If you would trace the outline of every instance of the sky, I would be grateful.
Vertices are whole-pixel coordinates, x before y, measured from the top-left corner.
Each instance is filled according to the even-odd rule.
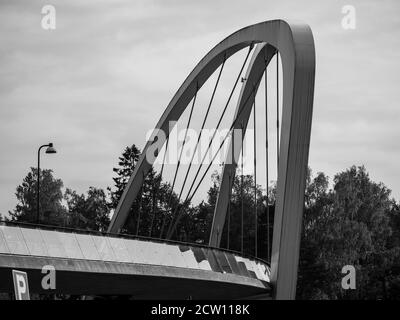
[[[245,26],[272,19],[298,20],[309,24],[313,32],[317,56],[314,108],[309,163],[314,172],[323,171],[331,177],[352,165],[365,165],[373,180],[385,183],[392,191],[393,196],[400,201],[400,150],[397,146],[400,139],[399,85],[400,81],[400,4],[398,0],[296,1],[249,0],[245,1],[134,0],[97,1],[59,0],[50,1],[28,0],[0,0],[0,213],[4,215],[16,205],[15,190],[29,170],[37,165],[37,149],[41,145],[52,141],[58,153],[54,155],[41,154],[42,168],[51,168],[57,178],[61,178],[65,186],[83,193],[91,186],[105,188],[112,185],[113,168],[125,146],[135,144],[140,148],[144,147],[146,134],[157,122],[168,103],[191,70],[211,48],[231,33]],[[228,94],[237,69],[245,55],[241,51],[231,62],[215,104],[221,105]],[[56,10],[56,28],[48,31],[42,28],[42,7],[51,4]],[[355,9],[356,29],[344,29],[342,7],[350,4]],[[204,111],[215,74],[201,92],[198,112]],[[263,125],[261,116],[257,118],[257,130],[262,134]],[[211,113],[211,119],[217,118],[217,106]],[[260,138],[257,149],[261,150],[264,143]],[[263,177],[263,171],[259,167],[258,175]],[[203,198],[207,188],[203,186]]]

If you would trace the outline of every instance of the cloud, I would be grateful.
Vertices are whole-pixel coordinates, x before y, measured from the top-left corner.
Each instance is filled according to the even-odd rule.
[[[399,56],[400,49],[398,1],[353,1],[357,14],[357,30],[346,31],[341,28],[341,8],[345,3],[340,0],[322,4],[316,0],[303,2],[285,1],[130,1],[126,0],[110,1],[52,1],[57,11],[57,30],[45,31],[40,26],[41,8],[47,1],[3,1],[0,5],[0,32],[2,43],[0,50],[0,179],[0,212],[4,213],[15,205],[14,191],[30,167],[36,165],[36,152],[39,145],[52,140],[60,152],[54,156],[43,156],[43,166],[52,168],[68,187],[84,192],[91,185],[102,187],[112,184],[112,169],[124,147],[133,143],[143,147],[146,132],[154,126],[177,89],[199,60],[216,44],[231,33],[246,25],[280,17],[306,21],[313,28],[317,53],[317,71],[312,139],[309,164],[317,171],[326,171],[330,176],[349,165],[365,163],[373,178],[388,184],[400,199],[399,172],[396,168],[400,155],[396,145],[399,137],[398,124],[400,115],[398,110]],[[221,108],[237,71],[228,66],[215,103],[215,110]],[[213,77],[201,94],[198,120],[207,103],[207,95],[212,88]],[[242,61],[243,54],[231,59],[233,64]],[[210,123],[215,122],[216,114],[213,110]],[[201,191],[205,197],[206,185]],[[263,148],[261,138],[259,150]]]

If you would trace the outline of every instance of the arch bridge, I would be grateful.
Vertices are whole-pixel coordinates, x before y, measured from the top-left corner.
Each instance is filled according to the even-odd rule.
[[[61,275],[60,292],[131,294],[139,298],[164,298],[169,297],[220,298],[271,297],[277,299],[295,299],[304,194],[312,120],[315,68],[315,52],[312,32],[306,24],[274,20],[248,26],[228,36],[207,53],[190,73],[171,100],[156,125],[142,152],[115,211],[107,234],[82,234],[76,231],[50,230],[41,227],[5,225],[0,226],[0,272],[7,272],[13,268],[27,269],[33,278],[37,278],[42,264],[53,264]],[[162,180],[170,133],[175,124],[187,117],[186,130],[190,127],[203,85],[215,78],[213,89],[207,104],[199,110],[204,112],[199,135],[179,188],[179,170],[183,168],[181,158],[188,138],[185,133],[171,183],[171,195],[165,209],[152,212],[151,238],[118,236],[123,230],[128,217],[139,214],[131,209],[138,197],[147,175],[153,168],[156,160],[163,158],[160,175]],[[241,253],[221,248],[223,230],[227,230],[229,248],[230,207],[235,177],[243,182],[243,144],[253,114],[254,150],[254,228],[254,258],[244,256],[242,239]],[[222,167],[208,245],[186,244],[171,241],[206,175],[224,146],[228,151]],[[273,226],[265,228],[258,225],[260,213],[257,194],[256,137],[257,110],[265,112],[265,164],[266,210],[269,217],[269,145],[268,114],[271,110],[271,73],[275,62],[276,128],[276,195],[274,201]],[[193,161],[201,140],[201,134],[211,114],[218,119],[215,129],[220,129],[222,123],[228,121],[228,131],[207,166],[205,160],[214,143],[215,133],[211,139],[193,178]],[[212,108],[225,67],[234,55],[245,51],[245,57],[223,109],[214,112]],[[267,233],[267,256],[260,260],[258,236]],[[255,104],[260,93],[265,95],[265,104]],[[242,196],[242,216],[241,237],[250,230],[244,230]],[[176,200],[174,205],[171,200],[176,188]],[[228,109],[233,100],[235,110]],[[239,163],[242,171],[238,176]],[[140,216],[136,220],[140,224]]]

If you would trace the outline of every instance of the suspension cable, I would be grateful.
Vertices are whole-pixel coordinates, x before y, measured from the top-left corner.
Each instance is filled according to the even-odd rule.
[[[161,169],[160,173],[159,178],[158,188],[161,188],[163,174],[166,157],[168,148],[169,138],[169,136],[166,141],[166,144],[162,162]],[[155,189],[153,202],[155,205],[155,210],[153,205],[153,215],[149,232],[149,237],[151,237],[155,219],[156,212],[155,212],[157,208],[157,203],[158,199],[157,198],[158,194],[157,189]]]
[[[169,136],[166,141],[166,145],[165,150],[163,157],[163,160],[160,173],[160,178],[162,179],[163,172],[166,158],[169,142]]]
[[[173,214],[172,214],[170,223],[168,228],[167,235],[167,236],[170,234],[171,226],[179,206],[180,201],[183,189],[186,183],[193,161],[195,155],[198,147],[205,124],[208,118],[209,112],[215,96],[216,91],[218,87],[222,73],[226,60],[226,55],[225,53],[223,60],[216,82],[214,86],[213,90],[208,106],[205,116],[203,120],[201,128],[199,134],[191,159],[189,163],[189,166],[186,172],[182,186],[179,195],[176,208],[175,209]]]
[[[159,238],[161,239],[163,231],[165,225],[166,219],[167,213],[166,215],[166,210],[164,210],[164,216],[162,222],[162,224],[160,230]],[[168,136],[166,148],[164,155],[162,167],[161,172],[161,177],[163,172],[164,167],[165,159],[169,142],[169,138]],[[170,193],[170,197],[173,191],[171,189]]]
[[[190,162],[189,161],[189,166],[186,172],[185,176],[181,189],[178,199],[177,206],[178,207],[180,200],[183,188],[186,183],[191,166],[198,147],[205,124],[208,118],[209,112],[215,96],[216,91],[218,87],[222,73],[226,60],[226,55],[224,55],[223,63],[222,64],[215,84],[213,90],[208,106],[207,110],[205,114],[199,134]],[[167,232],[168,233],[169,232],[171,225],[172,221],[172,219]],[[175,213],[176,212],[171,216],[173,217]]]
[[[231,203],[231,189],[229,193],[228,208],[227,213],[228,213],[227,230],[227,248],[229,251],[230,247],[230,217],[231,209],[230,211]],[[231,187],[231,175],[229,175],[229,184]]]
[[[170,194],[169,197],[168,203],[168,207],[172,206],[171,205],[172,197],[178,171],[180,166],[181,160],[187,137],[188,130],[191,122],[193,112],[197,97],[198,90],[198,88],[199,90],[198,83],[196,85],[196,89],[189,115],[186,127],[184,138],[180,152],[177,165],[174,176]],[[165,214],[163,221],[162,227],[161,228],[160,237],[161,239],[165,226],[166,219],[166,215]]]
[[[254,151],[254,194],[255,224],[255,257],[259,256],[258,255],[258,222],[257,201],[257,172],[256,157],[257,153],[256,142],[256,94],[255,89],[253,89],[254,93],[253,113],[254,131],[253,137]]]
[[[202,176],[199,182],[194,190],[190,196],[188,195],[186,199],[192,199],[199,187],[205,176],[209,170],[215,159],[225,142],[227,138],[230,134],[237,122],[239,117],[243,111],[244,109],[243,107],[238,113],[233,122],[228,132],[225,136],[219,147]],[[253,90],[246,99],[243,105],[246,105],[248,101],[253,94]],[[255,83],[258,83],[261,79],[262,75],[261,76]],[[253,89],[254,91],[254,86]]]
[[[229,193],[228,212],[228,226],[227,245],[227,249],[230,249],[230,235],[231,213],[232,189],[234,186],[234,179],[232,180],[232,172],[230,172],[229,175]],[[234,138],[235,132],[236,131],[232,130],[232,135],[231,139],[232,143],[231,142],[232,148],[232,155],[231,159],[236,171],[236,164],[235,153],[234,149],[235,143]],[[235,176],[236,175],[233,175],[234,178]]]
[[[140,221],[141,217],[142,203],[143,192],[142,191],[139,203],[138,218],[136,226],[136,231],[135,235],[138,236],[139,232]]]
[[[276,88],[277,102],[276,109],[277,107],[276,113],[277,111],[277,173],[279,169],[279,151],[280,147],[279,136],[279,53],[277,50],[276,57],[276,79],[277,83]]]
[[[279,57],[277,51],[277,170],[279,166]],[[190,196],[189,192],[184,202],[185,204],[189,199],[189,203],[194,196],[215,158],[222,147],[228,135],[226,135],[221,144],[213,158],[196,187]],[[268,195],[268,161],[266,165],[267,167],[267,212],[268,238],[268,246],[270,241],[269,236],[269,218]],[[244,108],[238,112],[238,114],[232,124],[230,131],[231,131],[237,121],[239,116]],[[243,186],[243,162],[241,163],[242,169],[241,186]],[[180,216],[179,214],[173,227],[174,230],[179,220]],[[266,146],[267,156],[268,160],[268,138],[267,136]],[[242,129],[242,158],[243,156],[243,127]],[[266,63],[264,70],[266,75],[266,71],[267,65]],[[243,194],[242,196],[242,212],[243,210]],[[245,103],[247,102],[251,95],[249,95],[246,100]],[[266,127],[266,137],[267,135],[268,127]],[[242,242],[241,248],[243,253],[243,244]],[[266,95],[266,108],[267,106],[267,94]],[[260,81],[262,74],[261,76],[256,83]],[[270,256],[269,252],[269,246],[268,249],[268,256]],[[267,81],[265,85],[267,91]],[[192,185],[194,184],[195,180],[194,178]],[[268,117],[266,113],[266,120]],[[243,222],[242,224],[242,230],[243,228]],[[242,238],[243,236],[243,230],[242,232]],[[189,191],[192,189],[190,187]],[[243,191],[241,189],[241,194]],[[243,237],[241,241],[243,242]]]
[[[188,193],[183,203],[190,203],[206,175],[214,161],[219,152],[223,146],[227,138],[228,137],[235,126],[239,118],[239,117],[245,108],[242,108],[238,113],[235,118],[228,132],[225,136],[219,147],[202,176],[196,187],[190,196]],[[179,211],[175,222],[171,230],[175,229],[182,215]],[[243,105],[246,105],[251,96],[252,96],[253,92],[251,92],[245,100]],[[255,83],[259,83],[262,77],[263,73],[262,73]],[[167,234],[172,234],[172,231]]]
[[[241,250],[242,256],[244,253],[244,208],[243,189],[243,177],[244,173],[243,168],[244,155],[243,157],[244,146],[243,148],[244,142],[244,138],[243,125],[242,123],[241,130],[241,137],[242,141],[241,146],[241,182],[240,186],[241,190]]]
[[[145,175],[143,171],[143,183],[141,187],[141,192],[139,202],[138,218],[136,228],[136,236],[140,235],[139,234],[139,231],[141,219],[141,212],[143,209],[143,199],[145,188]]]
[[[211,147],[212,143],[217,131],[218,130],[223,118],[229,104],[237,85],[250,54],[253,47],[254,46],[250,46],[248,52],[240,70],[233,87],[230,93],[229,97],[225,106],[222,114],[220,117],[215,130],[209,142],[209,144],[204,154],[200,163],[202,164],[203,163],[208,152]],[[188,192],[189,195],[191,191],[201,169],[201,165],[199,167],[192,182],[192,184]]]
[[[162,238],[163,232],[163,231],[165,227],[167,216],[168,211],[171,211],[168,209],[166,210],[164,210],[164,215],[160,231],[159,238],[160,239]],[[172,188],[170,191],[170,194],[169,199],[171,199],[173,192]],[[168,203],[170,202],[169,200]]]
[[[149,237],[151,237],[152,231],[153,226],[155,218],[156,202],[156,198],[157,188],[156,183],[153,183],[152,186],[152,214],[151,221],[149,229]],[[160,183],[159,184],[160,186]]]
[[[255,45],[251,44],[248,51],[246,56],[235,81],[233,88],[232,88],[227,101],[225,105],[222,113],[218,121],[217,125],[209,142],[209,144],[200,162],[200,165],[192,181],[192,183],[189,189],[188,194],[189,195],[193,187],[196,180],[201,169],[201,165],[204,161],[210,147],[222,121],[228,107],[234,92],[241,77],[243,71],[248,59],[251,52],[254,46]],[[173,214],[172,218],[176,215],[179,209],[179,203],[182,196],[183,192],[191,166],[191,161],[188,168],[187,172],[178,197],[178,204]],[[169,235],[172,225],[173,221],[171,220],[168,230]],[[199,142],[202,130],[203,130],[205,121],[203,125],[200,132],[198,142]],[[197,143],[195,149],[193,153],[192,161],[195,154],[197,147]],[[213,95],[216,94],[214,90]]]
[[[267,262],[270,262],[270,239],[269,212],[269,166],[268,161],[269,163],[268,144],[268,93],[267,68],[265,70],[265,117],[266,129],[265,133],[266,139],[266,146],[265,144],[266,150],[266,206],[267,226]],[[267,66],[267,62],[265,62],[266,64]]]
[[[177,176],[181,162],[181,159],[185,145],[188,131],[192,117],[193,112],[198,90],[198,85],[196,85],[196,91],[191,108],[190,113],[186,127],[184,138],[180,152],[177,165],[174,176],[173,180],[172,189],[173,190],[174,188]]]

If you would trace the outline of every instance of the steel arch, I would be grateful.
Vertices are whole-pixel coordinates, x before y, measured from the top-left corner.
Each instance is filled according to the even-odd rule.
[[[293,299],[295,295],[300,239],[302,213],[303,209],[305,181],[310,139],[313,103],[315,68],[315,54],[314,43],[311,29],[307,25],[299,23],[289,23],[282,20],[272,20],[249,26],[238,31],[227,37],[213,48],[197,65],[183,83],[172,99],[158,122],[152,135],[146,144],[114,214],[109,228],[109,232],[119,232],[126,220],[131,207],[138,193],[144,178],[152,166],[153,160],[149,160],[148,154],[156,155],[166,141],[162,137],[162,133],[169,134],[169,123],[178,120],[195,93],[221,64],[226,59],[241,49],[255,43],[265,42],[278,50],[281,56],[283,77],[282,123],[280,145],[280,161],[278,170],[277,201],[274,226],[271,268],[272,276],[271,280],[275,291],[275,299]]]

